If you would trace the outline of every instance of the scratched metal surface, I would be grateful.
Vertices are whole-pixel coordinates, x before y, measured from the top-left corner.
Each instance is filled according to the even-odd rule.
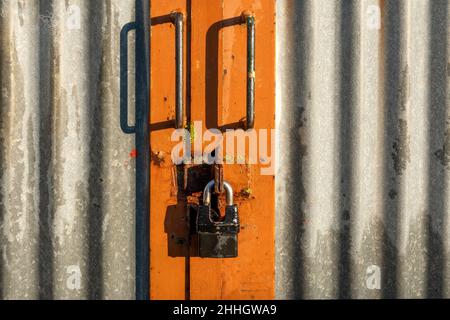
[[[446,0],[377,1],[373,0],[338,1],[311,0],[307,1],[278,1],[278,42],[277,117],[279,149],[277,179],[277,261],[276,270],[278,298],[321,298],[450,297],[449,194],[450,147],[449,82],[449,57],[450,3]]]
[[[276,261],[277,298],[315,298],[450,297],[450,248],[448,235],[450,146],[449,89],[449,2],[445,0],[376,1],[278,0],[277,5],[277,111],[278,139]],[[132,299],[134,294],[134,183],[133,136],[122,135],[118,126],[119,33],[121,26],[134,19],[134,0],[89,1],[85,0],[1,0],[0,5],[0,299],[21,299]]]
[[[134,297],[134,160],[130,155],[134,145],[134,137],[122,134],[119,127],[119,38],[121,26],[134,19],[134,0],[89,1],[85,0],[1,0],[0,5],[0,72],[1,76],[0,149],[0,298],[7,299],[125,299]]]

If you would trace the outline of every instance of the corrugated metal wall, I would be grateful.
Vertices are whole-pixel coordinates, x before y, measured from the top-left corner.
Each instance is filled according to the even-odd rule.
[[[91,1],[87,0],[1,0],[0,5],[0,64],[1,86],[0,129],[0,299],[130,298],[134,298],[134,159],[129,156],[134,146],[134,137],[122,134],[119,125],[119,40],[121,27],[126,23],[134,20],[134,0]]]
[[[449,186],[450,171],[449,56],[450,4],[448,0],[400,0],[385,1],[365,0],[345,1],[311,0],[307,1],[278,1],[278,102],[279,152],[277,181],[277,297],[282,298],[311,298],[450,297]]]
[[[311,0],[278,0],[277,106],[278,146],[277,199],[277,298],[309,298],[450,297],[449,183],[450,173],[449,55],[450,3],[445,0],[357,0],[351,1]],[[134,20],[134,0],[1,0],[0,5],[0,68],[1,86],[0,135],[0,299],[25,298],[134,298],[134,160],[131,154],[135,137],[122,134],[119,127],[119,39],[121,26]]]

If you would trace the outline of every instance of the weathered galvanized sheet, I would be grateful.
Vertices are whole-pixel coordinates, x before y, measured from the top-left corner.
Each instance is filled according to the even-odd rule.
[[[134,137],[124,135],[119,128],[119,41],[121,26],[134,19],[134,0],[95,1],[83,0],[2,0],[0,4],[0,71],[1,75],[0,142],[0,227],[0,298],[11,299],[134,298],[134,159],[129,156],[134,146]]]
[[[278,98],[279,156],[277,178],[277,291],[278,298],[323,298],[436,297],[449,296],[450,249],[448,236],[450,139],[449,134],[449,23],[450,3],[446,0],[377,1],[373,0],[351,1],[312,0],[308,1],[278,1]]]

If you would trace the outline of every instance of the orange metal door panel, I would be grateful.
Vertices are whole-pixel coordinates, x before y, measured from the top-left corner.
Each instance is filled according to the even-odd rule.
[[[274,299],[274,175],[261,175],[262,164],[224,164],[224,177],[233,187],[241,221],[241,231],[239,235],[239,257],[232,259],[203,259],[195,256],[195,238],[189,250],[187,203],[197,203],[201,192],[183,192],[183,184],[185,179],[190,183],[206,171],[201,167],[177,168],[171,161],[171,150],[176,143],[170,140],[173,129],[175,94],[175,56],[174,27],[170,24],[152,25],[151,138],[151,152],[152,156],[150,198],[151,202],[150,223],[150,299]],[[152,18],[166,15],[175,10],[185,13],[186,89],[186,108],[187,128],[199,132],[198,126],[194,129],[194,122],[201,121],[202,130],[225,127],[241,122],[246,115],[247,39],[247,25],[236,23],[237,19],[245,9],[253,12],[256,19],[256,65],[255,130],[267,129],[269,133],[269,157],[271,139],[269,130],[274,128],[275,106],[275,1],[269,0],[194,0],[174,1],[152,0]],[[195,139],[201,139],[201,135],[196,132]]]

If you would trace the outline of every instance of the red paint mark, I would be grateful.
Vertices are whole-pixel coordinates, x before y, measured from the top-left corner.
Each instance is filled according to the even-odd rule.
[[[133,158],[137,158],[137,154],[138,156],[137,151],[136,149],[133,149],[130,154],[130,157]]]

